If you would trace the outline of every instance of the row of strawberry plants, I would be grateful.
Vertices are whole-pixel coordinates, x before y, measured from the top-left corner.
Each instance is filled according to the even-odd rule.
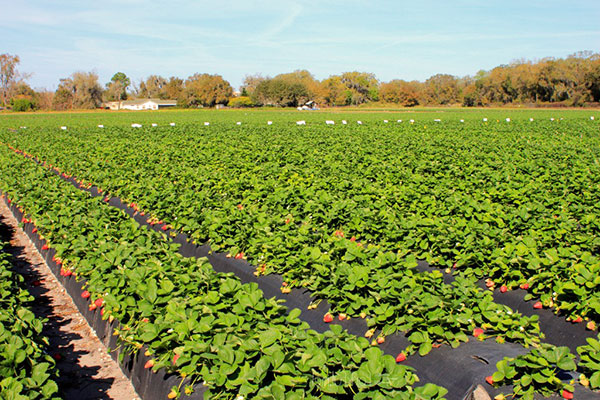
[[[49,345],[48,339],[42,334],[43,320],[36,317],[30,308],[33,298],[25,288],[23,277],[15,272],[10,261],[10,255],[5,251],[6,243],[0,243],[0,398],[21,400],[32,399],[53,399],[58,398],[58,387],[56,381],[58,375],[54,360],[47,352]]]
[[[382,327],[378,340],[384,340],[386,336],[398,331],[405,332],[412,343],[406,350],[406,354],[416,352],[424,356],[433,348],[445,343],[455,347],[469,339],[467,335],[475,332],[480,341],[493,336],[499,342],[507,340],[528,345],[539,341],[540,332],[536,316],[528,318],[512,312],[510,308],[494,303],[490,292],[479,290],[472,279],[458,277],[451,285],[444,283],[442,274],[438,271],[419,273],[414,270],[416,263],[414,256],[382,250],[379,246],[371,244],[364,245],[337,232],[321,244],[329,246],[329,251],[323,253],[318,248],[308,247],[297,250],[300,256],[307,255],[320,263],[320,274],[331,279],[331,285],[344,290],[328,294],[317,290],[315,294],[325,298],[346,312],[339,314],[340,320],[349,314],[368,318],[369,329],[364,336],[371,338],[378,327]],[[342,261],[334,264],[331,259]],[[324,319],[333,317],[329,313]],[[379,291],[376,297],[370,295]],[[298,255],[289,255],[293,259]]]
[[[10,200],[20,206],[46,241],[45,247],[56,250],[55,260],[62,265],[62,274],[87,280],[86,291],[81,294],[91,299],[90,307],[99,309],[104,318],[121,321],[117,332],[126,352],[135,352],[144,347],[151,358],[146,367],[156,370],[164,368],[196,382],[203,382],[209,389],[208,395],[217,398],[228,398],[234,395],[285,398],[320,396],[324,399],[351,393],[358,398],[379,398],[396,396],[402,398],[441,398],[445,390],[429,384],[414,388],[416,375],[364,339],[353,337],[336,326],[324,334],[318,334],[298,319],[298,309],[287,313],[274,299],[264,299],[256,285],[245,285],[229,274],[216,274],[205,260],[183,258],[175,251],[176,247],[159,234],[140,227],[123,213],[77,189],[51,172],[3,147],[0,151],[2,162],[0,184]],[[180,394],[179,388],[174,388],[173,397]],[[192,391],[188,385],[182,392]]]
[[[496,398],[503,399],[507,397],[518,398],[533,400],[537,393],[547,396],[558,394],[567,400],[573,399],[577,393],[577,383],[592,390],[600,390],[600,335],[598,339],[588,338],[588,344],[577,348],[581,360],[576,364],[576,358],[567,347],[558,347],[546,344],[534,349],[527,353],[515,358],[505,358],[497,363],[495,373],[485,380],[492,386],[510,385],[513,391],[509,395],[501,394]],[[579,378],[576,383],[575,377],[575,371],[581,371]]]

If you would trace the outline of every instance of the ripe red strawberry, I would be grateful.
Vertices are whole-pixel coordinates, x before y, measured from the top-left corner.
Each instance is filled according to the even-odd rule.
[[[345,320],[347,317],[347,315],[343,313],[342,313],[338,315],[338,319],[341,321]]]
[[[72,275],[73,274],[71,270],[63,270],[65,271],[63,276],[68,277]]]
[[[105,307],[101,308],[100,312],[101,316],[103,316],[105,311],[104,312],[105,308],[103,308]]]
[[[356,237],[354,236],[353,235],[350,239],[351,242],[355,242],[356,241]]]
[[[323,320],[325,323],[329,323],[333,321],[333,317],[332,314],[328,313],[326,313],[323,318]]]
[[[597,326],[595,322],[593,321],[589,321],[586,325],[586,327],[587,329],[592,331],[596,330]]]
[[[377,339],[377,343],[379,344],[383,344],[385,342],[385,338],[383,336],[379,336]]]
[[[490,288],[494,286],[495,284],[492,279],[487,279],[485,283],[486,285],[486,287]]]
[[[562,392],[562,397],[567,400],[570,400],[574,398],[574,397],[573,393],[565,389]]]
[[[578,317],[572,320],[572,322],[577,323],[579,323],[583,321],[582,317],[580,316],[578,316]]]
[[[402,362],[406,360],[406,355],[402,352],[398,354],[395,360],[398,363]]]
[[[493,385],[494,381],[492,376],[488,376],[485,378],[486,382],[490,385]]]
[[[148,318],[144,318],[143,317],[142,322],[147,322],[145,323],[149,322],[149,319]]]
[[[245,253],[242,252],[238,253],[235,257],[235,259],[242,259],[244,258],[244,254]]]
[[[82,298],[86,299],[90,297],[90,292],[86,290],[84,290],[81,295]]]
[[[243,210],[244,208],[245,207],[241,204],[239,204],[236,206],[239,210]]]
[[[542,309],[543,307],[543,303],[542,305],[541,301],[537,301],[533,306],[534,309]]]
[[[484,333],[484,330],[481,328],[475,328],[473,331],[473,335],[474,337],[478,337]]]
[[[108,197],[106,197],[102,200],[104,200],[104,202],[109,202],[110,198]]]
[[[144,368],[147,369],[152,368],[154,364],[154,361],[155,360],[151,359],[149,360],[145,363]]]
[[[101,298],[99,298],[94,301],[96,302],[94,302],[97,307],[101,307],[103,304],[103,299]]]
[[[290,218],[286,218],[285,223],[288,224],[292,221],[291,220]]]
[[[176,365],[177,360],[179,359],[180,355],[176,354],[175,354],[172,360],[172,364],[175,365]]]
[[[90,311],[94,311],[97,307],[95,303],[93,303],[89,305],[89,309]]]
[[[163,225],[161,228],[164,232],[165,231],[169,229],[167,225]]]
[[[528,290],[530,286],[528,283],[524,283],[520,285],[520,288],[524,290]]]
[[[46,244],[45,243],[42,247],[42,250],[48,250],[49,248],[50,247]]]
[[[343,238],[344,237],[344,233],[340,230],[336,230],[334,233],[334,235],[340,238]]]
[[[506,293],[508,291],[508,287],[506,285],[502,285],[500,288],[500,292],[502,293]]]

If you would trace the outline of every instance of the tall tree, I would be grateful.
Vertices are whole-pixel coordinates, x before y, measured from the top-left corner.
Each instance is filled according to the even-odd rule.
[[[411,107],[419,104],[418,96],[419,97],[420,82],[409,82],[402,80],[393,80],[386,83],[382,83],[380,86],[380,97],[384,102],[395,103],[403,106],[404,107]]]
[[[373,73],[360,72],[356,71],[346,72],[341,75],[341,82],[352,92],[350,103],[354,105],[365,103],[369,101],[377,101],[379,98],[379,82]]]
[[[11,97],[12,88],[20,81],[21,76],[17,70],[17,66],[20,62],[20,57],[13,55],[7,54],[0,54],[0,100],[3,105],[7,105]]]
[[[259,84],[269,78],[264,77],[260,74],[253,75],[246,75],[240,88],[241,96],[247,96],[251,97],[253,95],[254,91]]]
[[[128,96],[127,93],[127,89],[131,83],[130,79],[122,72],[116,72],[111,79],[106,85],[105,99],[109,101],[113,101],[126,100]]]
[[[447,74],[436,74],[425,81],[424,86],[424,102],[428,104],[442,104],[440,105],[454,104],[460,102],[460,89],[458,85],[458,79],[454,76]]]
[[[60,84],[55,94],[53,103],[56,109],[91,109],[99,107],[102,103],[102,96],[103,92],[101,87],[98,82],[98,78],[97,74],[90,72],[74,72],[70,78],[62,79]]]
[[[197,73],[189,77],[185,82],[183,94],[183,104],[188,107],[206,106],[211,107],[217,104],[227,104],[233,94],[233,90],[230,84],[219,75],[201,74]]]
[[[139,88],[136,95],[140,98],[155,98],[166,99],[168,98],[166,88],[167,90],[167,80],[161,76],[155,75],[151,75],[140,83]]]
[[[170,99],[177,100],[181,98],[183,94],[184,86],[184,81],[180,78],[171,76],[166,84],[165,89],[166,99]]]
[[[342,78],[335,75],[323,80],[321,83],[324,93],[324,100],[327,105],[332,106],[344,106],[350,104],[352,100],[352,91],[346,87],[346,85],[342,82]]]
[[[309,99],[309,92],[305,84],[300,82],[280,77],[270,79],[266,79],[257,86],[252,95],[252,101],[257,104],[266,105],[272,105],[286,107],[294,107],[306,103]]]

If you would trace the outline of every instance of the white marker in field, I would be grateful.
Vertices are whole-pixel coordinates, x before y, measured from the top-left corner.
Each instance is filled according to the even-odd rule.
[[[96,127],[100,128],[104,128],[104,125],[101,124]]]
[[[20,129],[27,129],[27,127],[25,126],[20,126]]]
[[[67,127],[65,126],[61,126],[62,131],[63,130],[67,130]]]
[[[441,122],[441,119],[434,119],[434,122]]]
[[[402,120],[400,119],[396,121],[399,123],[402,123]]]
[[[157,127],[158,126],[157,123],[152,123],[151,126],[153,127]]]
[[[594,120],[594,116],[591,116],[590,119],[591,120],[593,121]]]
[[[415,122],[414,119],[409,120],[410,123],[413,124]]]
[[[464,123],[464,119],[461,119],[460,122],[463,123]]]
[[[388,123],[390,121],[386,120],[383,120],[384,123]]]
[[[487,118],[483,118],[483,122],[487,122],[489,120]]]
[[[551,121],[554,121],[554,118],[550,118]]]
[[[239,120],[237,123],[236,121],[236,125],[239,125],[237,126],[241,125],[241,123]]]
[[[170,126],[175,126],[176,124],[172,122],[171,124],[170,122]]]
[[[346,120],[342,120],[342,124],[345,125],[347,124],[347,121]]]
[[[141,124],[135,123],[130,125],[132,126],[130,127],[137,128],[141,128],[142,126]]]
[[[511,122],[511,119],[510,118],[506,118],[506,122]]]
[[[272,125],[272,121],[267,121],[267,125]]]
[[[205,127],[206,126],[209,126],[211,124],[208,122],[204,122]]]
[[[306,125],[306,122],[303,120],[299,120],[301,121],[296,121],[296,124],[299,125]]]
[[[529,121],[532,122],[535,120],[533,118],[529,118]]]
[[[336,123],[332,120],[327,120],[324,122],[328,125],[333,125]]]
[[[357,121],[357,124],[362,125],[362,122],[361,121]]]

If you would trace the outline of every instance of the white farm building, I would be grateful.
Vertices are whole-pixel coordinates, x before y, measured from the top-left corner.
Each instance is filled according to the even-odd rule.
[[[111,110],[156,110],[169,107],[173,107],[177,104],[176,100],[147,99],[135,99],[137,100],[114,101],[106,102],[104,106]]]

